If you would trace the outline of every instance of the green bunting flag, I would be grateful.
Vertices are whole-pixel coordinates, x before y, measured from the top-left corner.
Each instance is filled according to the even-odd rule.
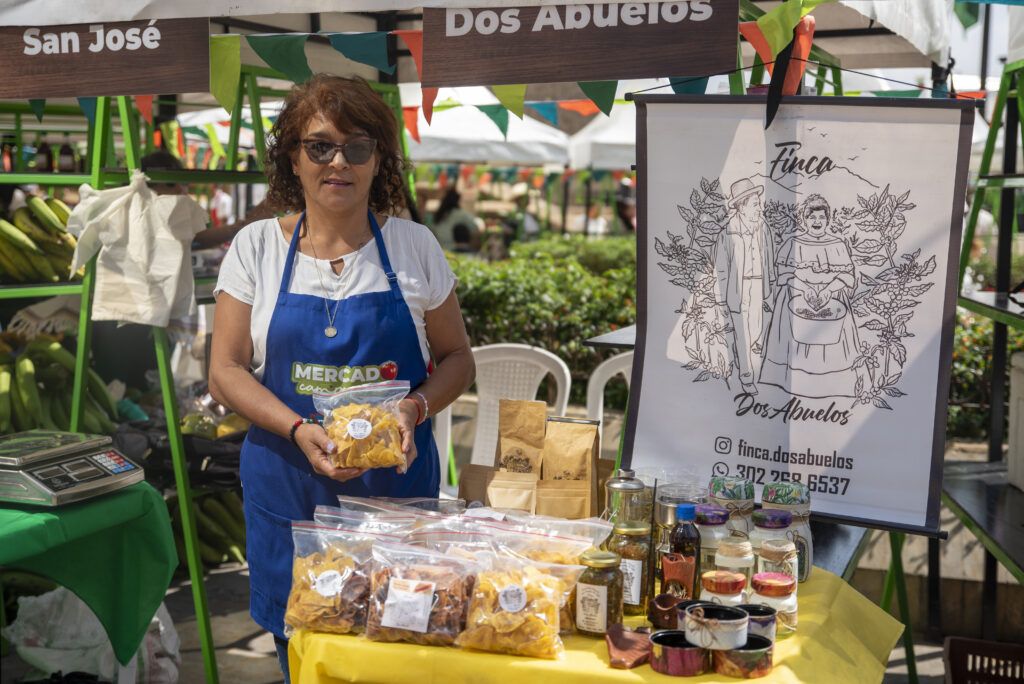
[[[706,76],[705,78],[684,78],[670,79],[672,89],[675,94],[705,94],[709,80]]]
[[[334,33],[328,35],[332,47],[350,60],[371,66],[382,72],[394,75],[396,66],[388,61],[387,32],[370,32],[368,33]]]
[[[246,38],[250,46],[265,63],[272,68],[283,73],[286,77],[296,83],[305,83],[312,75],[305,53],[305,44],[309,34],[282,34],[280,35],[247,35]]]
[[[95,118],[97,103],[97,97],[79,97],[77,100],[85,117],[86,117],[91,126],[95,123]]]
[[[491,119],[500,130],[503,137],[507,137],[509,121],[509,112],[503,104],[489,104],[487,105],[477,105],[477,107]]]
[[[222,144],[217,136],[216,125],[212,123],[205,124],[205,129],[212,151],[215,156],[223,157],[226,156],[226,152]]]
[[[794,39],[794,29],[803,17],[819,5],[834,0],[785,0],[782,4],[769,11],[757,19],[756,23],[763,34],[771,50],[772,59]]]
[[[492,86],[491,90],[498,99],[500,103],[519,118],[523,118],[524,112],[526,88],[526,84],[517,84],[515,85],[504,85]]]
[[[618,82],[614,80],[606,81],[577,82],[579,86],[586,96],[606,115],[609,115],[614,103]]]
[[[28,102],[31,109],[39,122],[42,122],[45,109],[46,99],[30,99]]]
[[[954,12],[963,28],[965,29],[969,28],[978,22],[980,14],[979,11],[979,5],[960,1],[954,3]]]
[[[219,36],[212,36],[210,40],[210,92],[221,106],[229,112],[233,110],[238,93],[241,61],[240,54],[241,35],[224,34]]]
[[[558,126],[558,106],[557,102],[531,102],[527,104],[539,115],[549,122],[554,126]]]
[[[922,95],[922,89],[909,89],[907,90],[882,90],[872,91],[875,96],[880,97],[911,98],[920,98]]]

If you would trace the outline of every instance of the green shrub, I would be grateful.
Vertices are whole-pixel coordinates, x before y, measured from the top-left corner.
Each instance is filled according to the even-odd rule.
[[[512,258],[532,259],[541,255],[549,256],[557,261],[574,257],[586,269],[596,275],[601,275],[610,270],[626,268],[635,270],[636,258],[636,237],[631,235],[627,236],[591,239],[581,236],[552,236],[533,242],[517,243],[512,246]]]

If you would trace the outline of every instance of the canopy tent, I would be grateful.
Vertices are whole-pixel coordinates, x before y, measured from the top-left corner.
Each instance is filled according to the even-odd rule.
[[[520,119],[509,112],[507,135],[503,137],[496,123],[474,105],[498,104],[498,99],[485,87],[440,88],[430,125],[426,121],[421,109],[418,113],[419,142],[409,137],[409,157],[414,162],[458,162],[525,165],[564,164],[568,163],[568,136],[554,127],[527,116]],[[420,97],[418,84],[401,84],[403,106],[418,106]],[[461,106],[447,106],[456,103]]]
[[[575,169],[591,169],[610,170],[629,169],[635,162],[636,114],[635,106],[627,104],[614,106],[609,117],[596,117],[570,139],[569,144],[570,165]]]
[[[212,124],[218,140],[222,145],[227,145],[229,141],[229,132],[230,116],[223,108],[215,107],[208,109],[195,111],[179,114],[176,119],[182,128],[190,128],[197,127],[205,129],[208,124]],[[251,127],[242,126],[239,132],[239,139],[238,143],[241,148],[250,149],[254,147],[254,135]],[[260,102],[260,111],[264,117],[275,117],[283,106],[283,101]],[[252,117],[250,108],[246,105],[242,109],[242,121],[252,124]],[[194,137],[189,131],[185,131],[186,137]]]

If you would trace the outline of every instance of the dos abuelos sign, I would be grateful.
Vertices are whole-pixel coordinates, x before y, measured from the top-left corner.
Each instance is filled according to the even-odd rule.
[[[739,4],[734,0],[688,0],[680,2],[640,2],[562,5],[484,9],[454,8],[424,8],[423,84],[427,87],[600,80],[699,75],[726,71],[735,67],[735,45]]]
[[[17,98],[38,98],[195,92],[206,92],[209,88],[209,36],[207,19],[164,19],[129,22],[82,24],[43,27],[25,26],[0,28],[0,62],[5,68],[4,78],[0,80],[0,97]]]

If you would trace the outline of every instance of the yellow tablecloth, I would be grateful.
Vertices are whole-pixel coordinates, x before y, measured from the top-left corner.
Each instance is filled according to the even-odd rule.
[[[402,684],[507,684],[511,682],[534,684],[587,684],[665,681],[677,679],[658,674],[647,665],[631,670],[610,669],[605,641],[572,635],[565,640],[566,652],[559,660],[544,660],[409,644],[374,643],[362,636],[334,635],[299,631],[288,642],[292,684],[332,684],[342,682]],[[799,586],[799,625],[797,634],[777,642],[774,653],[775,668],[764,682],[818,682],[862,684],[881,681],[889,655],[902,631],[902,625],[834,574],[815,567],[809,581]],[[703,682],[734,682],[738,680],[713,674],[684,681]]]

